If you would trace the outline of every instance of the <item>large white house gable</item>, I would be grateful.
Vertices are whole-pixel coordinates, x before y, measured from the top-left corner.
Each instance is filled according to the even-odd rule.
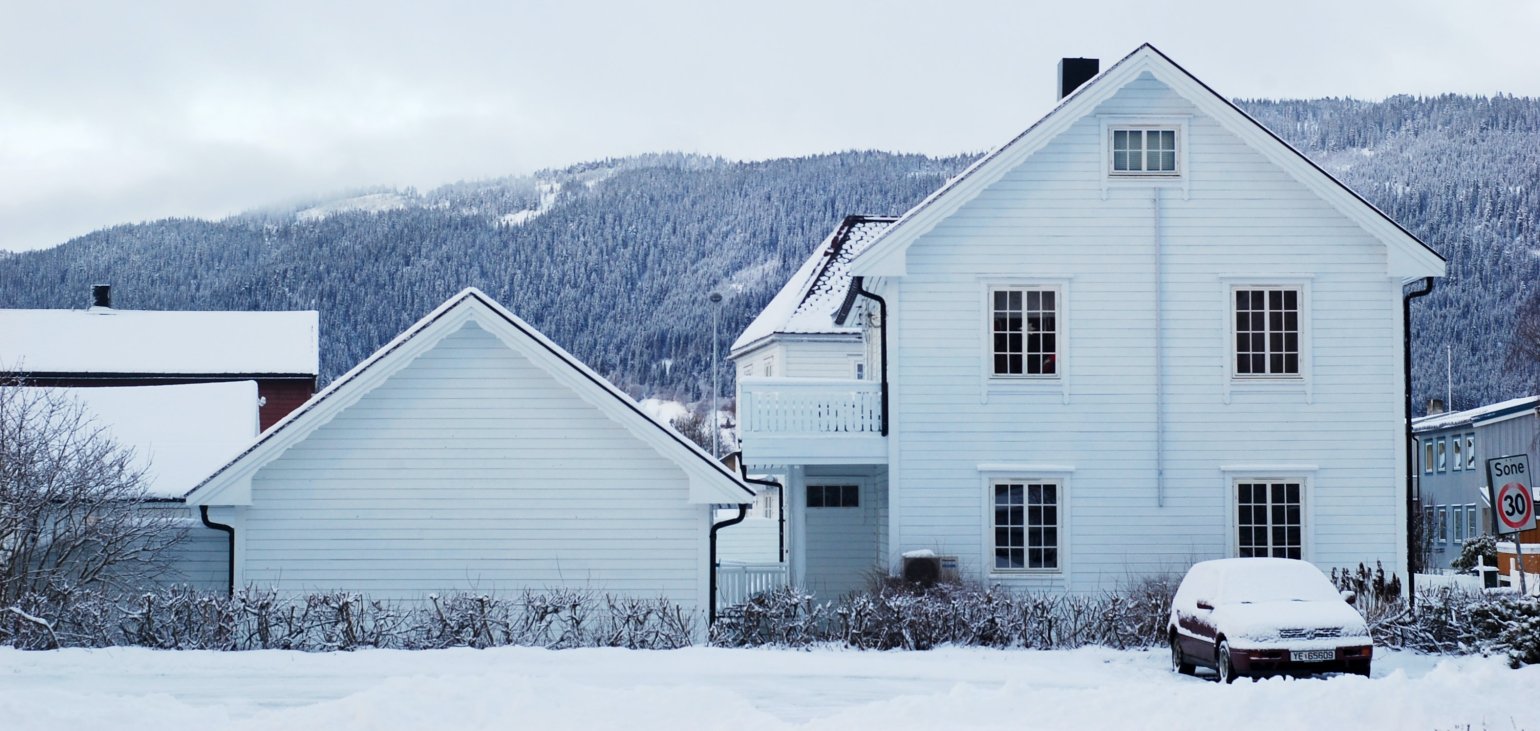
[[[1263,187],[1237,191],[1253,199],[1310,193],[1315,205],[1324,205],[1387,248],[1382,254],[1386,273],[1405,281],[1444,274],[1444,261],[1441,256],[1152,46],[1144,45],[1076,90],[1043,118],[1014,139],[991,152],[904,215],[849,265],[855,276],[904,276],[909,270],[909,247],[972,203],[988,208],[992,201],[1029,194],[1078,197],[1091,190],[1104,199],[1126,188],[1161,189],[1173,197],[1189,198],[1194,184],[1230,181],[1253,174],[1266,177]],[[1120,131],[1145,134],[1157,131],[1165,135],[1158,144],[1173,144],[1172,169],[1157,171],[1113,171]],[[1023,165],[1035,171],[1039,185],[1034,186],[1020,174]]]

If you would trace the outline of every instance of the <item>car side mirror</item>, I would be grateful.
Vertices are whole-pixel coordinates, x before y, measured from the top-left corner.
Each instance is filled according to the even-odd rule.
[[[1203,610],[1213,610],[1214,608],[1213,604],[1208,599],[1198,599],[1196,602],[1196,608]]]
[[[1348,590],[1342,590],[1340,593],[1345,602],[1350,605],[1356,605],[1356,593]]]

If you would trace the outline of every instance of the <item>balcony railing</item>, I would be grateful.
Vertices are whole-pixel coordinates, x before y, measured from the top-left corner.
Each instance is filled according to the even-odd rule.
[[[843,434],[880,435],[882,425],[881,384],[860,380],[796,378],[741,378],[739,382],[739,402],[740,430],[746,438],[754,434]]]

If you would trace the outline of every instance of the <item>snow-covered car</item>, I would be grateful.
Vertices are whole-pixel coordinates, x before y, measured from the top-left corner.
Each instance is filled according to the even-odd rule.
[[[1191,675],[1199,664],[1216,670],[1222,682],[1233,682],[1236,677],[1334,672],[1369,675],[1374,651],[1364,618],[1349,603],[1353,595],[1339,592],[1317,567],[1304,561],[1279,558],[1238,558],[1199,562],[1188,571],[1174,596],[1168,627],[1173,671]]]

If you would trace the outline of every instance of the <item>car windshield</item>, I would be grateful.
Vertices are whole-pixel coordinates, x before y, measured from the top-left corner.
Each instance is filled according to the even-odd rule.
[[[1306,601],[1341,600],[1338,592],[1318,569],[1307,563],[1277,563],[1259,560],[1256,565],[1234,566],[1224,573],[1218,600],[1222,603],[1253,603],[1283,601]]]

